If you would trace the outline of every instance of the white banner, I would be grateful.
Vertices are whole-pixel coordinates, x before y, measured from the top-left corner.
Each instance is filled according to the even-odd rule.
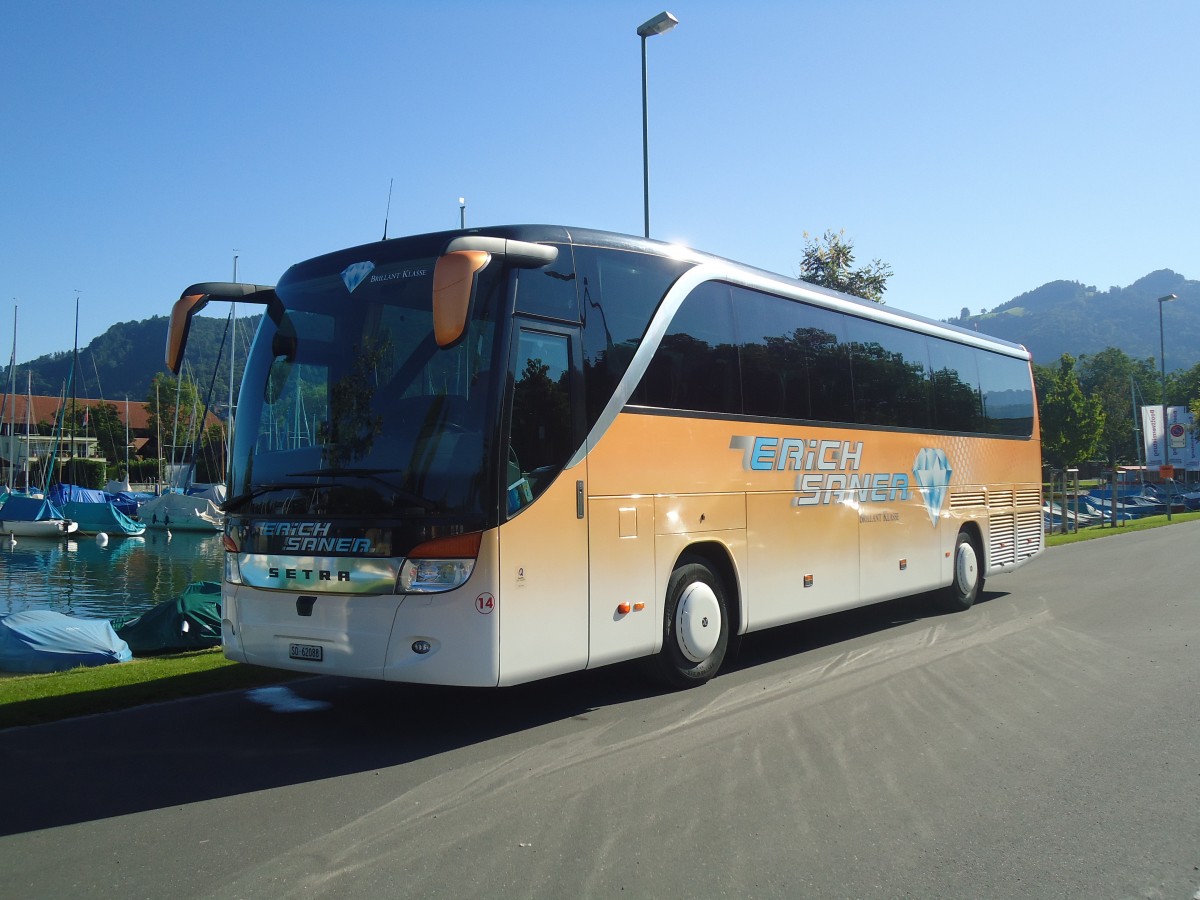
[[[1162,406],[1141,406],[1141,415],[1147,467],[1158,468],[1164,463],[1164,446],[1168,454],[1166,462],[1182,469],[1200,470],[1200,443],[1193,428],[1193,416],[1187,407],[1176,406],[1167,408],[1167,427],[1162,426]],[[1180,429],[1184,432],[1181,436]]]

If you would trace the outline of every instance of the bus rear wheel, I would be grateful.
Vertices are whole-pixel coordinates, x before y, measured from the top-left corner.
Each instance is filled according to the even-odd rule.
[[[937,605],[943,610],[949,612],[965,611],[973,605],[983,587],[984,580],[982,567],[983,559],[974,537],[965,528],[958,533],[953,554],[953,574],[951,584],[937,593]]]
[[[679,688],[693,687],[707,682],[718,670],[724,659],[729,641],[729,619],[724,588],[720,578],[703,563],[696,561],[681,561],[673,571],[668,586],[664,611],[664,630],[663,645],[659,654],[650,660],[652,674],[669,686]]]

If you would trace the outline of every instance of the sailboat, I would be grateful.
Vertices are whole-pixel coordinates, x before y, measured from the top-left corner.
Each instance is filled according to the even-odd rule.
[[[187,476],[192,467],[171,465],[171,482],[181,475],[181,481],[169,486],[158,496],[140,505],[139,518],[152,530],[213,532],[224,530],[224,517],[220,508],[211,496],[202,494],[195,495],[187,493],[183,485],[187,483]],[[176,432],[178,427],[179,403],[177,398],[176,405]]]
[[[129,494],[132,490],[129,479],[130,468],[129,463],[129,400],[127,395],[125,401],[125,476],[123,481],[112,480],[108,482],[105,489],[108,493],[117,494]]]
[[[110,536],[141,536],[147,528],[144,522],[136,521],[117,508],[115,496],[107,492],[83,488],[76,485],[59,483],[51,486],[50,498],[78,527],[79,533],[88,535],[106,534]]]
[[[8,371],[8,382],[3,403],[0,406],[0,427],[8,417],[8,447],[6,459],[8,464],[8,481],[0,485],[0,498],[6,499],[11,490],[15,489],[16,475],[15,397],[15,364],[17,329],[17,308],[14,304],[14,327],[12,351]]]
[[[17,536],[30,537],[59,538],[72,533],[78,529],[77,523],[69,519],[52,503],[45,498],[9,493],[0,507],[0,534],[8,534],[11,541]],[[16,309],[14,309],[14,333],[12,359],[9,381],[11,386],[15,379],[16,330],[17,323]],[[10,425],[9,432],[10,443],[9,458],[11,471],[15,472],[14,452],[12,448],[16,445],[14,427]],[[12,419],[15,420],[15,400]],[[10,388],[9,399],[13,395]]]
[[[182,484],[139,506],[139,518],[152,529],[210,532],[224,530],[225,518],[221,506],[225,499],[225,485],[215,483],[199,493],[185,487],[195,466],[194,454],[191,464],[184,466]],[[227,425],[226,452],[230,453],[233,415],[233,364],[236,327],[234,305],[232,303],[226,333],[230,340],[229,421]],[[175,432],[179,423],[181,377],[177,385]],[[203,411],[198,417],[203,424],[209,408],[207,399]],[[237,275],[237,257],[234,262],[234,281]],[[197,411],[193,409],[192,417],[197,419]],[[172,447],[178,442],[173,435]],[[210,382],[209,398],[213,388]],[[226,342],[222,339],[222,352]]]
[[[78,531],[78,523],[69,519],[49,499],[10,494],[0,509],[0,534],[7,534],[11,537],[17,536],[59,538]]]

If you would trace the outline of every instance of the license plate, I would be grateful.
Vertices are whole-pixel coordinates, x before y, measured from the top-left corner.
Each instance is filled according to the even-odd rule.
[[[289,658],[296,659],[314,661],[323,661],[323,647],[319,645],[314,645],[293,643],[289,645]]]

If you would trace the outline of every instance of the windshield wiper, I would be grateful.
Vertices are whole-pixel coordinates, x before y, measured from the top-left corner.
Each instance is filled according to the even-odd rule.
[[[320,485],[308,483],[271,483],[257,486],[247,491],[228,499],[222,504],[221,509],[227,513],[239,508],[254,499],[264,494],[279,490],[288,490],[292,489],[305,490],[320,487]]]
[[[400,473],[406,470],[399,468],[343,468],[328,468],[301,472],[289,473],[289,476],[306,477],[350,477],[361,478],[378,484],[384,487],[396,497],[419,506],[427,513],[437,509],[437,504],[413,492],[398,486],[379,476]]]

